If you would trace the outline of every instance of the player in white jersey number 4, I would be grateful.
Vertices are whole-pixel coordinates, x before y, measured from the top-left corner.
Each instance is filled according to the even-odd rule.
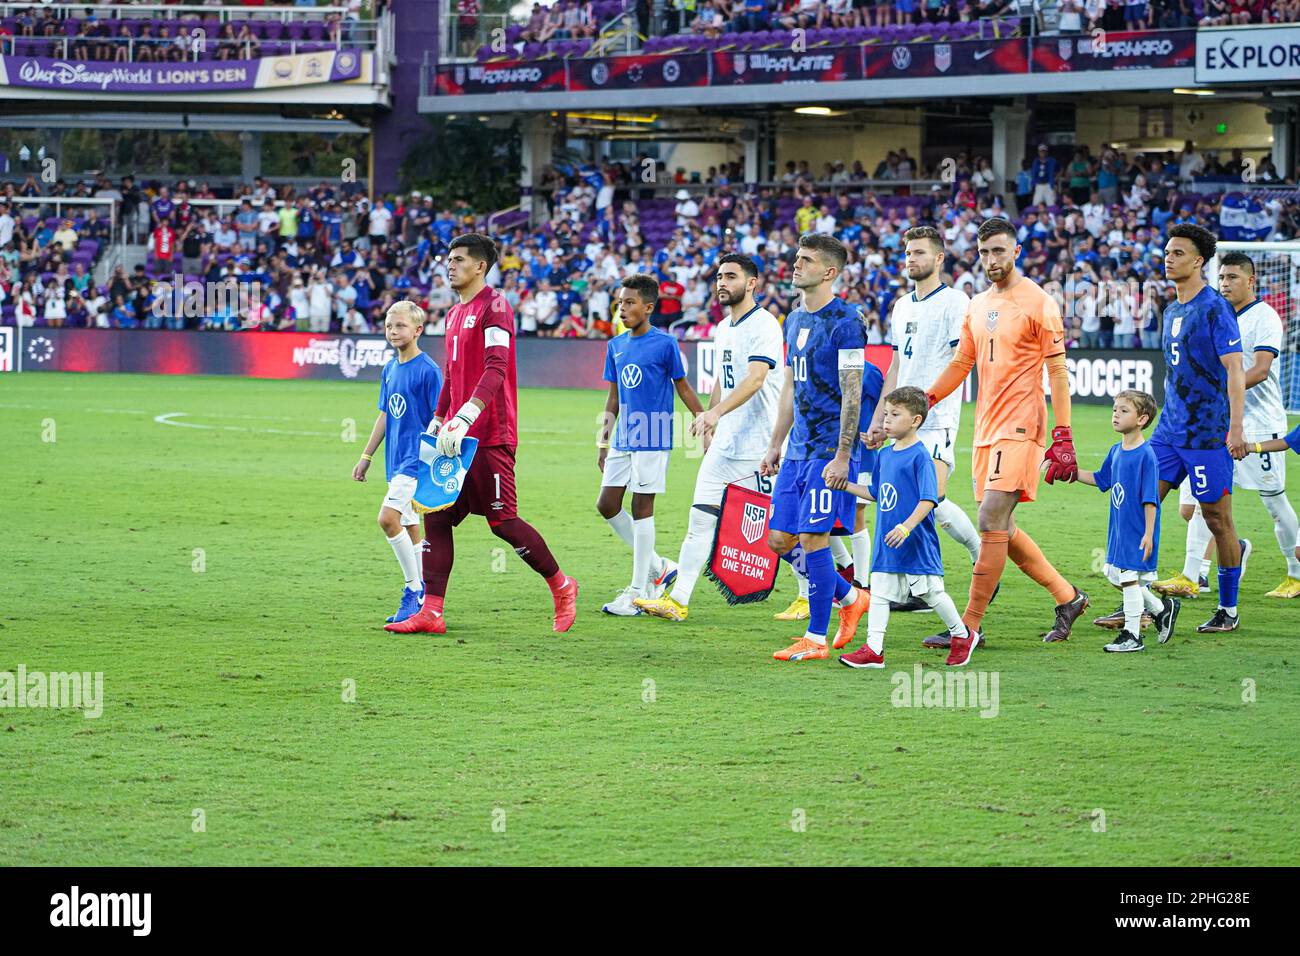
[[[897,387],[914,386],[925,390],[951,362],[970,300],[964,293],[941,282],[946,257],[941,234],[934,227],[920,226],[905,232],[905,270],[916,286],[913,292],[895,301],[889,328],[894,354],[883,385],[882,395],[891,394]],[[946,488],[954,466],[962,398],[959,389],[935,405],[917,435],[935,461],[939,505],[934,512],[937,525],[968,550],[973,565],[979,555],[980,537],[969,517],[953,502],[946,499]],[[868,434],[868,447],[879,448],[885,440],[882,401],[878,407]],[[929,610],[928,606],[916,601],[893,609],[898,610]]]
[[[757,266],[750,257],[733,253],[720,257],[716,279],[716,295],[729,316],[715,330],[714,344],[716,375],[708,409],[691,424],[692,433],[704,436],[707,450],[699,468],[687,530],[679,555],[676,580],[670,595],[633,601],[647,615],[678,621],[686,620],[694,587],[708,559],[720,513],[721,498],[728,483],[737,483],[771,493],[771,479],[759,476],[759,468],[774,427],[782,380],[771,372],[783,359],[782,329],[774,316],[754,303],[753,294],[757,279]]]
[[[1235,311],[1240,331],[1246,391],[1242,424],[1248,448],[1254,449],[1255,443],[1282,438],[1289,428],[1275,362],[1283,343],[1283,323],[1272,306],[1258,298],[1255,265],[1247,254],[1231,251],[1220,258],[1219,290]],[[1235,463],[1233,483],[1237,488],[1256,491],[1273,520],[1275,536],[1287,565],[1287,577],[1266,596],[1287,599],[1300,597],[1300,561],[1294,552],[1300,541],[1300,521],[1286,494],[1286,455],[1265,453],[1248,455]],[[1180,513],[1188,522],[1184,572],[1152,585],[1154,590],[1177,597],[1197,597],[1207,576],[1209,554],[1213,552],[1213,538],[1186,481],[1180,491]],[[1244,574],[1249,544],[1243,541],[1242,569]]]

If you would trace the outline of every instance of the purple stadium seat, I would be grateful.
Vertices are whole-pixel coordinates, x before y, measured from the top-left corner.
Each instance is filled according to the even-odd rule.
[[[312,21],[307,24],[307,34],[309,38],[316,41],[321,41],[324,37],[324,24],[318,21]]]

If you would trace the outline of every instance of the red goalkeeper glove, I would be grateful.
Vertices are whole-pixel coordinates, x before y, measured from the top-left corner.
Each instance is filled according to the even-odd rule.
[[[1077,459],[1070,426],[1058,426],[1052,430],[1052,442],[1046,452],[1044,460],[1048,463],[1045,479],[1048,484],[1052,484],[1058,479],[1068,482],[1076,482],[1078,475]]]

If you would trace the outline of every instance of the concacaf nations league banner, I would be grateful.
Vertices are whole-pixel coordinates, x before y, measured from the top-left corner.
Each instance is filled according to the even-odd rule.
[[[331,51],[268,57],[252,60],[205,61],[166,63],[118,63],[26,57],[0,57],[0,86],[7,86],[75,92],[156,94],[171,92],[215,92],[323,84],[369,79],[371,54],[350,50]]]
[[[709,73],[707,54],[685,54],[681,55],[640,55],[600,58],[576,58],[569,61],[568,72],[568,90],[573,91],[637,88],[648,85],[658,88],[702,87],[708,85]]]

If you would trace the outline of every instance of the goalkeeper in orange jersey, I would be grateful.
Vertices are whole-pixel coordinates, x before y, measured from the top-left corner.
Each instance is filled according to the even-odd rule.
[[[1073,586],[1056,570],[1025,531],[1016,527],[1013,512],[1018,502],[1035,500],[1041,464],[1047,462],[1046,481],[1076,481],[1078,472],[1070,425],[1070,404],[1061,313],[1055,301],[1015,267],[1020,249],[1014,226],[1004,218],[986,219],[977,232],[979,258],[992,285],[971,300],[953,361],[928,390],[932,406],[961,386],[973,366],[979,370],[972,472],[974,478],[981,543],[963,619],[968,629],[968,637],[952,637],[946,632],[925,639],[926,646],[950,647],[949,661],[964,661],[983,640],[982,622],[989,602],[999,583],[1008,558],[1051,594],[1056,605],[1054,626],[1042,637],[1046,643],[1067,640],[1073,624],[1089,605],[1088,596]],[[1042,392],[1042,367],[1047,363],[1055,426],[1046,453],[1047,417]]]

